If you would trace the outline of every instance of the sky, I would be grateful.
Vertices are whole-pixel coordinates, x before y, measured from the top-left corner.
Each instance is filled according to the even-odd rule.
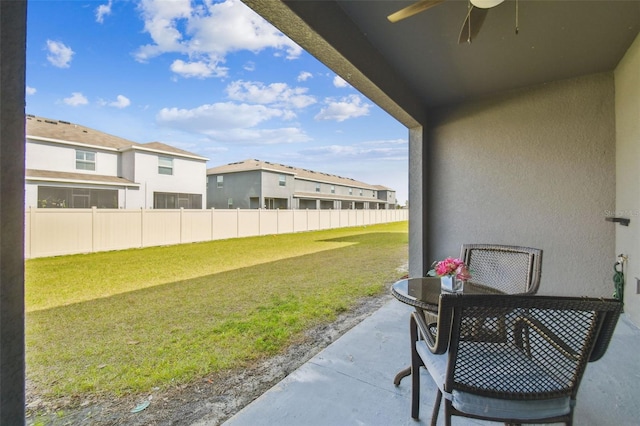
[[[370,184],[388,186],[396,191],[398,204],[405,205],[408,198],[408,132],[405,127],[238,0],[214,1],[164,0],[29,0],[28,5],[27,34],[26,113],[79,124],[139,143],[162,142],[208,158],[207,168],[252,158],[348,177]]]

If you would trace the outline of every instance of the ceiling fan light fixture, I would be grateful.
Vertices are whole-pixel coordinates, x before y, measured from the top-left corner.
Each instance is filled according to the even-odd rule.
[[[471,4],[475,7],[484,9],[488,9],[496,6],[505,1],[503,0],[470,0]]]

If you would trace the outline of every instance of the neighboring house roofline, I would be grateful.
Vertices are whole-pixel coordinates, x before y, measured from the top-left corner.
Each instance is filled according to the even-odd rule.
[[[26,114],[26,138],[31,140],[48,142],[88,148],[119,152],[123,152],[134,149],[170,156],[177,156],[207,162],[208,158],[159,142],[151,142],[144,144],[135,142],[103,132],[77,124],[61,120],[55,120],[33,115]]]
[[[166,149],[165,150],[136,145],[123,148],[113,148],[65,140],[36,136],[27,135],[27,139],[34,141],[50,142],[53,143],[97,150],[116,152],[124,152],[134,150],[163,154],[170,156],[187,158],[205,162],[209,160],[207,158],[185,152],[179,152]]]
[[[247,172],[254,171],[263,171],[289,175],[295,177],[297,173],[293,172],[270,168],[252,168],[250,169],[236,170],[232,170],[209,173],[209,170],[215,170],[213,169],[208,169],[207,176],[224,175],[230,174]]]
[[[294,192],[293,197],[303,199],[318,199],[323,200],[346,201],[360,202],[379,203],[383,203],[389,204],[389,202],[385,200],[378,199],[373,197],[341,195],[339,194],[331,194],[315,192]]]
[[[353,181],[349,184],[327,179],[325,181],[321,178],[316,179],[310,178],[296,177],[296,179],[303,181],[318,183],[323,183],[327,184],[336,185],[348,186],[352,188],[357,189],[378,190],[374,186],[361,182],[357,181]]]
[[[48,142],[65,145],[73,146],[95,150],[99,150],[116,152],[120,152],[120,149],[116,148],[109,147],[77,142],[46,137],[29,135],[27,133],[26,138],[27,139],[34,141]]]
[[[26,114],[26,135],[28,139],[35,136],[71,142],[80,143],[96,147],[118,149],[137,144],[135,142],[116,136],[81,125],[61,120],[57,120]]]
[[[301,168],[254,159],[249,159],[208,169],[207,176],[252,171],[269,171],[293,175],[295,179],[300,180],[351,187],[359,189],[378,190],[378,186],[372,185],[349,178]]]
[[[157,154],[163,154],[168,156],[188,158],[194,160],[206,162],[210,159],[203,157],[183,151],[184,152],[179,152],[166,149],[164,150],[151,147],[142,146],[138,145],[134,145],[129,147],[123,148],[119,150],[121,152],[132,151],[140,151],[149,152]]]
[[[25,172],[25,180],[30,181],[39,181],[82,184],[101,185],[128,187],[140,187],[140,184],[121,177],[101,175],[53,171],[32,169],[27,169]]]

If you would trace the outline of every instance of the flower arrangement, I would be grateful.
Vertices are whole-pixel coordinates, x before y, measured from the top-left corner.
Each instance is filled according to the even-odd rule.
[[[471,278],[471,275],[467,266],[461,259],[449,257],[441,261],[437,261],[432,264],[432,268],[427,275],[432,276],[444,277],[446,276],[455,277],[459,280],[465,281]]]

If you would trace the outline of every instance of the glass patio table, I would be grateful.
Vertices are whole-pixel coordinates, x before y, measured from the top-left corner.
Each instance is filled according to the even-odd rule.
[[[399,301],[414,307],[420,315],[425,315],[425,311],[437,317],[440,294],[449,292],[442,288],[440,278],[436,277],[419,277],[399,280],[392,285],[391,290],[392,295]],[[462,292],[458,293],[469,294],[501,294],[502,292],[467,280],[464,285]],[[408,367],[398,372],[394,379],[394,383],[397,387],[403,378],[411,374],[411,367]]]

